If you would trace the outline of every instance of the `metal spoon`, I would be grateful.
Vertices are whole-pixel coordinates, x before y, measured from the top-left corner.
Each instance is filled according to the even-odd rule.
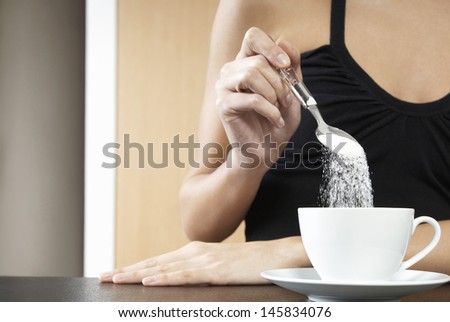
[[[329,125],[324,121],[318,108],[317,103],[303,82],[298,77],[293,68],[288,68],[279,70],[281,76],[286,82],[295,96],[304,108],[310,111],[317,122],[318,126],[315,132],[316,136],[320,142],[331,151],[343,155],[355,156],[356,155],[364,155],[364,150],[357,140],[345,131]]]

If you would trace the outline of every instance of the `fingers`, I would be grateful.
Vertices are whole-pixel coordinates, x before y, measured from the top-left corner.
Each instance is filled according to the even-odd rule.
[[[156,275],[150,276],[143,279],[142,282],[144,286],[167,286],[190,285],[213,284],[208,276],[211,276],[211,272],[204,269],[187,269]]]
[[[298,75],[302,78],[302,76],[300,66],[300,53],[297,48],[290,44],[289,42],[283,40],[278,43],[278,46],[284,50],[288,55],[289,56],[291,61],[291,65],[295,70]]]
[[[155,257],[144,260],[129,266],[124,267],[113,271],[101,273],[99,277],[100,282],[115,282],[122,278],[123,276],[118,277],[118,275],[123,274],[139,271],[145,270],[147,268],[153,267],[167,263],[183,260],[188,258],[192,255],[188,248],[193,248],[189,243],[188,245],[176,251],[171,252]],[[141,282],[134,279],[133,283]]]
[[[175,272],[181,272],[188,271],[192,269],[192,267],[201,267],[201,265],[197,264],[198,260],[196,257],[195,259],[191,259],[178,261],[154,266],[139,270],[126,272],[114,275],[113,279],[113,283],[120,284],[143,283],[144,285],[151,284],[152,280],[157,280],[161,283],[163,282],[161,280],[167,281],[167,278],[162,278]],[[181,284],[186,284],[188,280],[190,283],[194,283],[196,281],[192,281],[191,276],[186,276],[186,277]],[[179,281],[177,285],[181,285]],[[170,281],[172,283],[176,282]]]
[[[253,111],[265,118],[276,127],[281,128],[286,124],[282,117],[279,109],[274,105],[268,102],[265,98],[258,94],[229,93],[228,95],[218,99],[217,105],[224,121],[230,123],[237,119],[242,118],[242,113]]]
[[[290,106],[291,103],[289,93],[289,89],[283,81],[278,73],[263,56],[257,55],[240,60],[224,65],[221,71],[221,78],[217,83],[218,88],[224,88],[230,91],[247,92],[251,92],[260,94],[268,100],[271,104],[276,105],[279,103],[285,106]]]
[[[280,128],[284,126],[285,122],[282,117],[279,109],[281,106],[288,107],[292,105],[293,99],[289,89],[278,74],[263,56],[259,55],[242,59],[225,65],[221,71],[221,77],[216,84],[217,100],[216,104],[225,122],[230,122],[241,113],[253,111],[259,114],[268,120],[274,126]]]
[[[300,69],[299,65],[300,57],[298,50],[289,43],[284,40],[277,45],[268,35],[258,28],[254,27],[248,30],[244,38],[241,49],[237,56],[235,61],[225,64],[221,70],[220,79],[216,84],[217,104],[223,121],[228,122],[238,116],[240,112],[254,111],[265,118],[273,125],[279,128],[283,127],[285,123],[282,114],[288,115],[280,111],[280,107],[290,107],[295,101],[288,87],[281,78],[276,68],[285,68],[292,65],[300,76]],[[234,95],[237,93],[247,93],[243,95]]]
[[[288,54],[271,39],[268,35],[258,28],[252,26],[246,33],[240,50],[236,58],[239,59],[246,57],[260,54],[266,58],[271,64],[277,68],[288,68],[291,64],[291,60]]]
[[[300,58],[300,54],[297,48],[284,39],[277,43],[268,35],[263,31],[256,27],[251,27],[246,33],[240,50],[235,59],[242,59],[246,57],[257,55],[261,55],[267,59],[270,64],[276,68],[286,68],[292,66],[299,69],[295,72],[301,74],[299,68]]]
[[[175,251],[142,261],[137,263],[111,272],[107,272],[100,275],[100,282],[112,282],[118,284],[123,284],[142,283],[145,285],[173,285],[196,284],[208,284],[215,280],[210,268],[215,266],[211,257],[211,249],[214,249],[214,244],[207,244],[199,242],[192,242]]]

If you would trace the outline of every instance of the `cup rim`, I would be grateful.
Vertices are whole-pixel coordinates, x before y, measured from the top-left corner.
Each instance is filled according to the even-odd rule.
[[[302,210],[312,210],[320,212],[346,211],[351,212],[363,212],[371,210],[381,211],[402,212],[407,212],[414,211],[415,213],[415,208],[409,207],[388,207],[382,206],[384,207],[297,207],[299,213]]]

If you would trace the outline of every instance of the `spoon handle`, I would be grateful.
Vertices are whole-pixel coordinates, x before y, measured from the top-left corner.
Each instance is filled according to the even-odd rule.
[[[286,82],[289,86],[296,97],[304,108],[309,109],[309,107],[313,105],[317,105],[317,103],[305,85],[300,79],[297,75],[292,67],[285,69],[280,69],[279,71],[281,76]]]

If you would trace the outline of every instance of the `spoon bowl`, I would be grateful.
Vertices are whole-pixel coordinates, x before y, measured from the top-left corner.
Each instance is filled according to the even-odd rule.
[[[329,125],[324,121],[320,112],[317,106],[317,103],[305,85],[296,74],[293,68],[279,70],[281,76],[288,85],[295,96],[303,107],[311,112],[317,123],[317,128],[315,133],[320,143],[333,152],[341,155],[352,156],[364,155],[364,150],[357,140],[352,136],[346,132],[338,128]]]

